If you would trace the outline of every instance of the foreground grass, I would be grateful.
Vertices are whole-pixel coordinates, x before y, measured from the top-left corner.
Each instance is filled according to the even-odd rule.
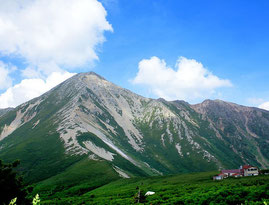
[[[47,198],[52,198],[57,201],[61,198],[72,196],[79,196],[90,191],[116,180],[120,178],[117,173],[113,170],[107,162],[103,161],[96,161],[84,159],[84,160],[80,161],[67,169],[62,173],[40,182],[34,185],[34,190],[32,194],[28,197],[31,198],[37,194],[39,194],[42,201]]]
[[[221,181],[212,181],[212,176],[217,173],[213,172],[206,172],[202,173],[198,173],[177,175],[173,176],[157,177],[122,179],[110,183],[87,192],[87,184],[84,184],[84,194],[78,194],[77,189],[72,193],[72,187],[67,188],[49,196],[42,192],[42,187],[39,188],[42,204],[135,204],[135,196],[140,188],[143,195],[148,191],[153,191],[156,193],[151,196],[147,196],[142,202],[146,204],[264,204],[264,202],[269,202],[269,176],[246,177],[238,179],[234,179],[232,178]]]

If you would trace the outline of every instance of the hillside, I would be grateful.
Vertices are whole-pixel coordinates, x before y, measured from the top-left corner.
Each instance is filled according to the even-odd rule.
[[[11,110],[0,117],[0,158],[6,161],[12,161],[17,158],[21,159],[21,170],[28,182],[36,182],[54,177],[63,178],[72,172],[74,166],[78,171],[82,165],[88,170],[84,174],[93,177],[92,173],[100,172],[102,166],[112,176],[110,181],[123,177],[163,175],[200,171],[206,171],[237,167],[242,164],[250,164],[262,167],[268,167],[269,161],[269,112],[261,109],[246,107],[222,101],[212,101],[208,100],[198,105],[191,105],[183,101],[174,101],[170,102],[163,99],[151,99],[140,96],[116,85],[91,72],[78,74],[67,80],[41,96],[23,104]],[[109,182],[106,174],[100,176],[100,181]]]
[[[35,193],[39,193],[43,204],[120,204],[134,204],[137,200],[137,195],[140,189],[142,196],[144,196],[147,191],[155,192],[155,194],[151,196],[141,197],[140,201],[144,204],[227,204],[255,204],[264,205],[264,202],[269,202],[269,176],[267,175],[254,177],[232,178],[226,179],[222,181],[213,181],[212,176],[217,172],[200,172],[202,173],[183,174],[179,175],[143,178],[121,179],[97,188],[93,190],[87,189],[87,185],[73,188],[66,188],[57,192],[52,192],[48,195],[44,183],[39,184],[35,189]]]

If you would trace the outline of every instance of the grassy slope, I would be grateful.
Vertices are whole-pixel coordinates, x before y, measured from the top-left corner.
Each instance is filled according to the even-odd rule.
[[[45,197],[50,197],[55,198],[62,197],[66,197],[70,195],[74,195],[74,194],[79,196],[83,194],[99,187],[112,181],[114,181],[120,178],[118,174],[114,170],[107,161],[95,161],[85,158],[68,168],[63,172],[57,175],[36,184],[33,193],[34,196],[37,192],[41,195],[41,199]]]
[[[243,164],[242,159],[233,152],[229,146],[231,144],[226,144],[221,140],[216,137],[216,133],[209,127],[209,122],[202,119],[200,115],[192,110],[189,106],[184,103],[173,103],[163,102],[180,120],[185,122],[190,132],[195,133],[193,137],[194,140],[199,143],[202,149],[209,151],[214,156],[218,159],[218,162],[211,160],[209,161],[205,159],[202,153],[198,153],[195,150],[190,152],[193,148],[186,139],[180,140],[178,137],[178,133],[174,130],[173,123],[164,121],[160,128],[158,121],[153,120],[158,118],[160,116],[155,116],[155,111],[149,112],[145,114],[145,117],[151,117],[149,123],[142,119],[136,119],[136,125],[141,132],[145,136],[144,139],[146,146],[145,148],[146,152],[141,156],[139,156],[142,160],[150,164],[151,166],[165,174],[172,174],[194,172],[216,170],[218,166],[227,167],[237,167]],[[190,114],[191,119],[200,127],[198,128],[192,124],[179,114],[184,110]],[[164,140],[165,148],[162,144],[162,133],[166,133],[168,126],[170,131],[173,136],[173,143],[169,142],[169,136],[164,134]],[[182,153],[184,153],[184,157],[180,157],[175,147],[176,142],[180,144]],[[185,131],[184,127],[181,127],[182,134],[185,135]],[[189,152],[189,156],[185,154]]]
[[[61,172],[63,170],[77,161],[81,159],[81,157],[75,156],[67,156],[63,145],[57,133],[47,134],[51,132],[53,126],[52,123],[41,123],[34,129],[32,130],[32,125],[35,119],[34,119],[20,128],[14,131],[11,135],[0,142],[0,145],[10,144],[9,148],[1,150],[0,154],[0,158],[8,162],[13,161],[18,158],[21,160],[21,164],[20,168],[22,172],[25,176],[26,182],[33,182],[42,180],[50,177]],[[32,131],[28,133],[28,129]]]
[[[54,121],[58,119],[55,115],[59,110],[67,104],[72,96],[68,95],[63,99],[58,99],[60,95],[58,93],[62,85],[61,83],[54,91],[46,94],[37,99],[34,99],[20,106],[0,118],[0,132],[6,123],[8,125],[16,118],[16,112],[19,110],[24,113],[24,116],[32,116],[33,113],[37,113],[34,118],[17,129],[5,139],[0,142],[0,146],[4,147],[0,151],[0,159],[2,159],[6,162],[11,162],[19,158],[21,162],[19,169],[24,176],[27,183],[34,183],[49,178],[62,172],[72,165],[81,160],[84,156],[66,155],[64,145],[57,132],[57,123]],[[34,107],[26,112],[29,105],[34,103],[38,100],[42,101],[39,105]],[[41,122],[34,127],[34,125],[38,120]]]
[[[203,171],[216,170],[217,168],[215,162],[209,162],[204,159],[202,155],[191,151],[189,155],[185,154],[191,150],[192,150],[192,146],[190,144],[185,138],[182,140],[179,139],[178,134],[171,121],[165,121],[164,116],[160,115],[156,115],[157,106],[152,111],[146,112],[143,119],[136,119],[135,123],[137,127],[143,135],[146,146],[145,148],[146,152],[139,157],[144,161],[151,165],[151,166],[165,174],[187,173],[193,171]],[[179,119],[183,121],[188,125],[188,123],[185,119],[181,117],[177,108],[171,104],[165,102],[165,104]],[[177,150],[175,146],[178,142],[181,146],[181,150],[185,153],[184,157],[180,157]],[[167,132],[166,131],[168,127],[173,139],[171,143],[169,139],[170,137],[167,133],[163,136],[165,147],[162,143],[162,134]],[[158,122],[159,118],[160,117],[163,123],[161,127]],[[184,136],[185,133],[183,127],[180,128]],[[192,124],[189,128],[190,128],[192,132],[194,128]],[[150,117],[149,121],[145,120]]]
[[[144,203],[149,204],[242,204],[263,204],[263,200],[269,202],[269,176],[248,177],[237,179],[228,179],[221,181],[212,181],[212,176],[218,172],[205,172],[203,173],[198,173],[177,175],[173,176],[140,178],[121,179],[90,191],[82,195],[77,195],[75,192],[69,191],[67,196],[64,191],[57,195],[58,198],[53,197],[43,196],[42,204],[125,204],[132,204],[136,201],[134,197],[138,191],[138,186],[144,195],[146,191],[153,191],[157,194],[145,198]]]

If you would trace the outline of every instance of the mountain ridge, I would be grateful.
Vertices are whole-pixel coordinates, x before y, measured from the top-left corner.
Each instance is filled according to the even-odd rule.
[[[93,72],[78,74],[63,82],[46,93],[11,110],[0,117],[0,158],[9,161],[22,156],[22,170],[30,181],[37,181],[49,178],[62,172],[69,167],[85,158],[90,161],[107,162],[115,173],[122,177],[153,175],[161,175],[197,171],[204,171],[236,167],[244,163],[248,163],[261,167],[268,167],[269,163],[268,147],[269,141],[269,112],[261,109],[242,106],[219,100],[206,100],[200,104],[192,105],[184,101],[167,101],[163,99],[150,99],[136,94],[127,89],[119,87]],[[56,171],[47,171],[43,168],[47,166]]]

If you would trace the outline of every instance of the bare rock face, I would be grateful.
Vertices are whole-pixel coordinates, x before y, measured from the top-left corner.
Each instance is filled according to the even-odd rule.
[[[247,163],[263,167],[269,167],[269,112],[261,109],[246,107],[227,102],[207,100],[200,104],[191,105],[183,101],[175,101],[169,102],[163,99],[151,99],[140,96],[116,85],[96,74],[92,72],[76,75],[41,96],[21,105],[14,109],[7,112],[0,117],[0,158],[6,159],[21,158],[26,173],[32,176],[36,169],[43,173],[43,179],[56,173],[47,172],[45,176],[41,168],[45,166],[51,168],[60,167],[58,172],[87,156],[88,160],[101,161],[107,161],[116,173],[123,177],[130,177],[134,175],[159,175],[193,171],[215,170],[221,168],[237,167],[243,163]]]

